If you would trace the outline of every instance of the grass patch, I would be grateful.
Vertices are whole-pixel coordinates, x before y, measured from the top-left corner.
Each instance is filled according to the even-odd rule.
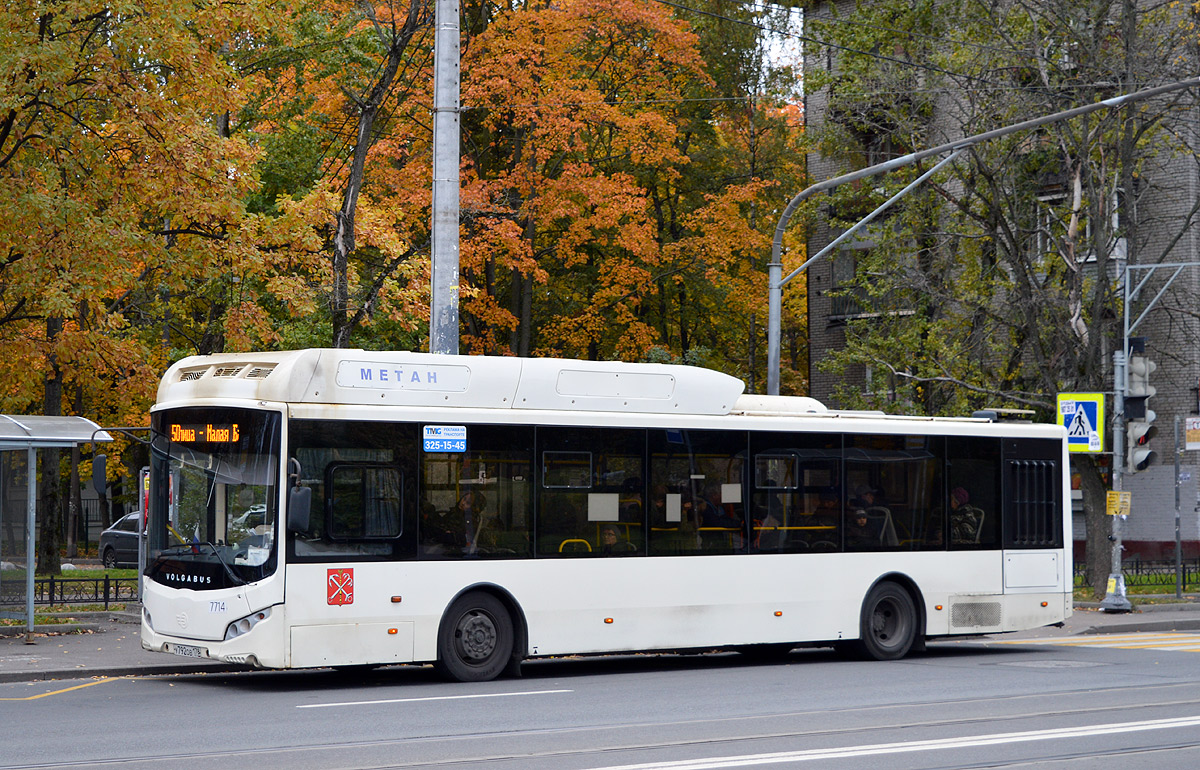
[[[41,625],[63,625],[72,624],[78,622],[76,618],[57,616],[59,617],[39,615],[35,610],[34,621],[35,627]],[[27,625],[26,620],[22,619],[0,619],[0,626],[9,627],[23,627]]]
[[[41,612],[50,613],[90,612],[119,611],[123,611],[127,608],[125,603],[110,602],[107,607],[102,603],[61,605],[54,605],[36,608],[35,613]]]
[[[136,579],[138,575],[137,568],[129,568],[125,569],[85,570],[77,570],[57,573],[52,575],[35,574],[35,579],[41,580],[52,577],[56,580],[102,580],[106,575],[113,579]],[[26,581],[26,571],[18,569],[0,571],[0,581],[7,582]]]
[[[1174,581],[1169,583],[1142,585],[1132,585],[1126,584],[1126,597],[1150,597],[1156,595],[1168,597],[1157,602],[1152,598],[1144,598],[1141,603],[1165,603],[1175,600],[1174,596],[1176,589]],[[1104,595],[1098,596],[1088,587],[1083,587],[1076,585],[1073,594],[1075,601],[1099,601]],[[1184,595],[1200,593],[1200,584],[1193,582],[1183,585],[1183,591]]]

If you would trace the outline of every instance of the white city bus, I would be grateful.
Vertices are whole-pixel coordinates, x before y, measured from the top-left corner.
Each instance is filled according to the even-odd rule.
[[[161,383],[152,421],[151,497],[142,638],[145,649],[269,668],[343,667],[429,661],[454,680],[487,680],[534,657],[632,651],[729,649],[780,654],[802,644],[839,646],[874,659],[898,659],[930,638],[1021,630],[1062,622],[1071,612],[1069,481],[1064,431],[1057,426],[999,421],[988,415],[956,420],[828,411],[813,399],[743,395],[741,381],[713,371],[680,366],[342,350],[192,356],[171,367]]]

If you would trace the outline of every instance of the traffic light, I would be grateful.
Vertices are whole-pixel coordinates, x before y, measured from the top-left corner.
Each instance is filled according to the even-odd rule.
[[[1131,338],[1128,361],[1128,381],[1124,401],[1127,443],[1127,471],[1132,473],[1143,470],[1157,459],[1157,454],[1146,445],[1157,434],[1157,429],[1153,424],[1157,414],[1149,408],[1148,401],[1157,391],[1150,383],[1150,378],[1158,365],[1145,356],[1145,338]]]
[[[1157,434],[1157,427],[1148,422],[1132,421],[1127,424],[1127,452],[1128,472],[1133,473],[1142,470],[1157,460],[1157,453],[1146,445]]]
[[[1125,415],[1127,419],[1151,422],[1156,418],[1154,412],[1148,408],[1148,399],[1156,394],[1156,388],[1149,383],[1150,376],[1157,368],[1157,364],[1144,356],[1135,354],[1130,356],[1128,360],[1128,386],[1125,396]]]

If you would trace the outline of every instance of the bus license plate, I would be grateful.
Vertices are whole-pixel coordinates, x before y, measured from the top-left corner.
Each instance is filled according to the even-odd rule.
[[[177,655],[185,657],[200,658],[204,657],[204,652],[201,647],[177,644],[171,646],[171,652]]]

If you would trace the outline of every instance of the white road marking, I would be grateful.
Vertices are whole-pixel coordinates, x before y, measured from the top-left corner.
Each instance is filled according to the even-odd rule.
[[[570,693],[574,690],[565,689],[561,690],[529,691],[480,694],[389,699],[296,705],[297,708],[322,708],[420,702],[492,698],[558,694]]]
[[[1186,728],[1200,726],[1200,716],[1179,718],[1104,724],[1099,725],[974,736],[861,746],[759,754],[601,767],[593,770],[715,770],[758,765],[790,763],[952,749],[964,749],[1018,743],[1099,736],[1155,730]]]

